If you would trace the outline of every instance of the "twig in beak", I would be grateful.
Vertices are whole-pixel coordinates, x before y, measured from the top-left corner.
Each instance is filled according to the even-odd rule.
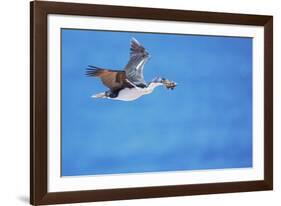
[[[178,84],[174,82],[169,80],[164,80],[163,83],[166,87],[168,89],[169,89],[173,90],[177,85]]]

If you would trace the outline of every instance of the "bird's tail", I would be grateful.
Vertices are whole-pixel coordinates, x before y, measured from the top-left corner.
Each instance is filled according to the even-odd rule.
[[[86,75],[88,76],[99,77],[107,70],[105,69],[90,65],[88,65],[88,67],[86,71]]]
[[[106,93],[104,92],[100,93],[90,96],[93,98],[107,98]]]

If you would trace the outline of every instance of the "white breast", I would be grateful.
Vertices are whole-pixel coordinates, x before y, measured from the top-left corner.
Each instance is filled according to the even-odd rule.
[[[118,96],[116,98],[112,98],[112,99],[125,101],[132,101],[139,98],[140,97],[148,93],[146,91],[145,89],[137,88],[139,89],[133,88],[126,88],[121,90],[120,89]]]

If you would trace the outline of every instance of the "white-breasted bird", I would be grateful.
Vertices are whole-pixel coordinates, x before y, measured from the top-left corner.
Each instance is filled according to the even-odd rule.
[[[147,61],[150,57],[149,53],[145,49],[134,37],[131,41],[130,54],[130,58],[124,70],[114,70],[102,68],[90,65],[87,69],[86,74],[93,77],[99,77],[104,85],[110,89],[110,90],[91,96],[94,98],[105,98],[109,99],[127,101],[131,101],[135,100],[144,95],[152,93],[155,88],[159,86],[166,86],[167,89],[174,89],[177,84],[164,78],[159,77],[155,78],[147,84],[144,79],[143,72],[144,66]]]

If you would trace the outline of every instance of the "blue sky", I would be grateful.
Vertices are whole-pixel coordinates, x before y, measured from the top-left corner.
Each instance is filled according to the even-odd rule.
[[[187,170],[236,168],[252,167],[252,39],[212,36],[160,34],[62,29],[62,176],[153,172]],[[91,98],[91,95],[108,90],[98,79],[85,76],[85,69],[89,64],[101,67],[122,70],[128,61],[130,40],[133,36],[148,50],[152,57],[145,66],[144,75],[147,82],[158,76],[164,77],[176,82],[180,85],[173,91],[158,87],[152,94],[144,96],[135,101],[127,102]]]

